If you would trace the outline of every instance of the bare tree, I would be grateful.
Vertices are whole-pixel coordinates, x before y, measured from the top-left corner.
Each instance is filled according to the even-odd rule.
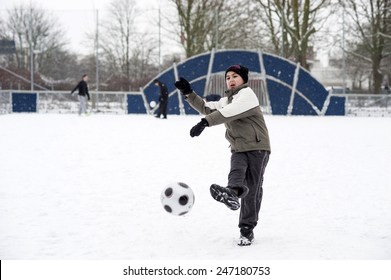
[[[6,24],[9,37],[15,40],[16,44],[16,55],[14,57],[16,65],[19,68],[29,69],[32,71],[42,71],[46,74],[49,74],[52,63],[56,63],[56,61],[48,60],[49,56],[55,58],[55,52],[62,51],[65,44],[64,39],[64,33],[55,18],[51,17],[42,9],[36,8],[36,5],[31,4],[27,5],[21,4],[8,11],[8,20]],[[31,57],[32,55],[35,69],[31,69]]]
[[[287,6],[287,0],[281,1],[280,5],[284,11],[279,11],[275,1],[271,0],[256,0],[260,7],[260,11],[259,15],[261,20],[266,24],[267,31],[264,37],[265,40],[268,40],[273,49],[272,53],[280,55],[284,57],[290,57],[292,52],[290,46],[288,39],[287,29],[283,28],[284,24],[284,20],[290,21],[291,15],[290,10],[290,6]],[[284,18],[283,16],[284,12],[286,14]]]
[[[172,0],[176,8],[178,13],[179,25],[180,29],[179,33],[181,44],[183,45],[185,52],[187,58],[197,54],[207,51],[207,37],[212,33],[215,19],[214,14],[219,14],[221,10],[223,1],[221,0],[179,0]]]
[[[138,28],[135,23],[136,17],[140,15],[134,0],[114,0],[110,3],[109,10],[109,18],[104,21],[100,47],[103,49],[103,54],[106,66],[106,71],[112,74],[106,78],[106,82],[113,81],[120,86],[122,90],[129,90],[133,87],[138,89],[140,82],[146,74],[146,70],[152,59],[152,54],[157,45],[154,40],[148,34],[140,33]]]
[[[218,18],[217,27],[214,29],[218,31],[212,33],[214,39],[217,34],[217,39],[218,45],[222,48],[260,49],[265,49],[269,48],[269,44],[265,39],[265,25],[259,18],[259,12],[257,9],[257,5],[252,1],[248,0],[241,2],[233,0],[223,1],[222,9],[220,14],[215,16]]]
[[[3,18],[0,17],[0,39],[7,39],[6,32],[5,24]]]
[[[357,58],[368,62],[371,66],[373,85],[373,93],[381,93],[381,88],[383,80],[383,71],[382,66],[383,60],[390,55],[391,37],[391,1],[387,0],[348,0],[346,3],[346,10],[354,24],[353,28],[357,37],[353,39],[356,43],[361,45],[360,50],[364,51],[360,53],[354,49],[349,52]],[[342,2],[343,6],[346,2]]]
[[[329,6],[330,0],[318,0],[314,1],[306,0],[257,0],[263,12],[263,19],[269,31],[269,40],[273,45],[277,53],[287,58],[290,58],[301,64],[304,68],[309,69],[307,56],[309,51],[309,46],[311,38],[317,31],[316,27],[321,25],[327,16],[319,16],[320,11]]]
[[[252,49],[259,48],[262,43],[261,39],[256,30],[260,28],[256,18],[256,14],[252,12],[253,4],[250,0],[240,4],[236,1],[230,0],[171,0],[174,4],[177,11],[179,26],[179,31],[177,27],[178,23],[173,24],[176,34],[178,34],[187,58],[203,52],[209,51],[213,48],[237,48]]]

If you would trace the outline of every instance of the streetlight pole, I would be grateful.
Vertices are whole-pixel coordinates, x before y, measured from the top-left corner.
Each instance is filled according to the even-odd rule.
[[[343,94],[345,94],[346,88],[346,69],[345,52],[345,3],[343,3],[343,13],[342,17],[343,21],[342,34],[342,51],[343,53],[342,64],[343,74],[342,72],[343,84]]]
[[[216,6],[215,19],[215,49],[218,50],[219,38],[219,16],[218,9]]]
[[[34,57],[33,44],[32,33],[33,35],[32,28],[32,8],[30,5],[29,27],[29,33],[30,55],[30,75],[31,91],[34,91]]]
[[[159,59],[158,67],[158,71],[160,74],[161,70],[161,1],[159,1],[158,14],[158,61]]]
[[[97,98],[96,102],[98,102],[99,83],[99,28],[98,30],[99,24],[99,20],[98,18],[99,12],[98,8],[96,11],[96,43],[95,41],[96,53],[96,98]]]
[[[283,4],[283,8],[281,14],[282,23],[281,26],[281,38],[282,44],[281,49],[282,57],[285,58],[285,34],[284,36],[285,28],[285,17],[286,3],[284,0]]]

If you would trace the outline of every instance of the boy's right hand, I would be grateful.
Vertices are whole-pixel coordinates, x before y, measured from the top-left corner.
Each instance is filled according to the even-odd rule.
[[[193,91],[190,84],[187,80],[182,77],[180,77],[180,80],[175,82],[175,86],[182,94],[183,95],[187,95],[189,94]]]

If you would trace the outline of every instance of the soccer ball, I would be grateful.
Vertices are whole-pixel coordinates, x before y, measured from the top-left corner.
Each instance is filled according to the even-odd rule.
[[[150,105],[151,108],[153,108],[157,105],[155,101],[151,101],[149,105]]]
[[[193,192],[191,188],[187,184],[180,182],[175,182],[167,185],[163,190],[161,194],[161,202],[165,211],[171,214],[176,215],[183,215],[189,212],[194,205],[195,197]]]

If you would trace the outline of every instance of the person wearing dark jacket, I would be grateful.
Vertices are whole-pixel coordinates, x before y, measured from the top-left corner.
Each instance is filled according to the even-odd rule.
[[[163,83],[161,82],[157,79],[155,79],[154,82],[155,85],[159,87],[160,91],[159,100],[159,104],[158,111],[156,117],[159,118],[160,118],[162,115],[164,119],[167,119],[167,115],[168,99],[169,98],[167,86]]]
[[[205,117],[189,131],[191,137],[199,136],[205,128],[223,124],[226,128],[226,139],[230,142],[231,154],[231,165],[226,188],[215,184],[210,185],[210,194],[216,201],[224,203],[230,210],[240,210],[239,222],[240,234],[238,245],[243,246],[251,245],[254,239],[253,229],[257,226],[263,194],[263,177],[271,151],[268,130],[256,95],[248,85],[248,68],[241,65],[232,65],[225,71],[225,79],[227,87],[226,96],[217,101],[206,101],[193,91],[189,82],[183,78],[175,82],[175,86],[180,90],[188,103]]]
[[[90,99],[90,97],[88,87],[88,83],[87,85],[88,79],[88,75],[86,74],[85,73],[82,77],[82,79],[71,92],[71,96],[77,90],[78,90],[79,108],[79,115],[85,114],[86,113],[87,103],[86,97],[89,101]]]

